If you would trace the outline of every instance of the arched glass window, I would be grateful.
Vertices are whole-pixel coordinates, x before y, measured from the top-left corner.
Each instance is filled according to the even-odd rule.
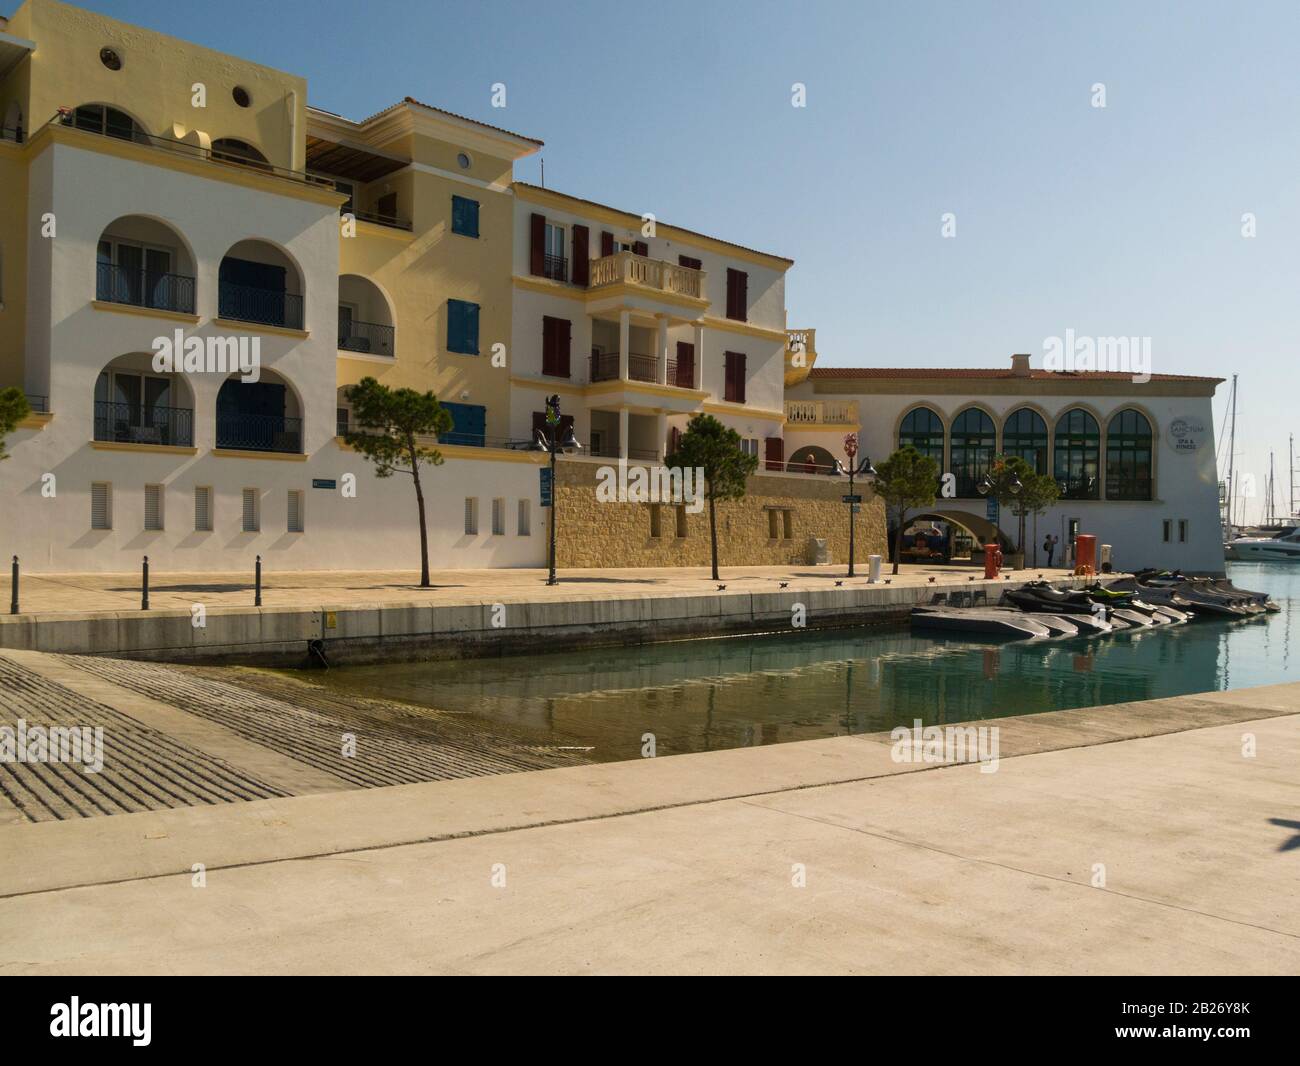
[[[71,123],[75,128],[124,140],[141,142],[148,140],[143,131],[130,116],[114,108],[96,104],[77,107],[72,113]]]
[[[1106,471],[1106,498],[1114,500],[1151,500],[1153,496],[1152,455],[1152,431],[1148,419],[1139,412],[1131,409],[1122,411],[1113,416],[1107,428]]]
[[[221,138],[212,142],[211,149],[212,158],[220,161],[268,169],[269,165],[264,155],[255,147],[241,140],[233,138]]]
[[[944,428],[942,420],[938,414],[931,409],[922,407],[910,411],[904,418],[900,426],[899,437],[899,447],[911,446],[923,456],[934,459],[941,472],[944,461]]]
[[[956,477],[956,497],[961,498],[973,498],[979,496],[977,485],[990,468],[996,449],[996,431],[992,418],[985,412],[977,408],[970,408],[959,414],[954,420],[951,433],[951,471]]]
[[[1096,419],[1085,410],[1073,409],[1062,415],[1055,428],[1054,475],[1064,499],[1100,499],[1099,471],[1100,451],[1100,431]]]
[[[1045,420],[1036,412],[1028,408],[1021,408],[1011,413],[1004,422],[1002,454],[1022,458],[1040,475],[1045,475],[1049,472],[1048,455],[1048,435]]]

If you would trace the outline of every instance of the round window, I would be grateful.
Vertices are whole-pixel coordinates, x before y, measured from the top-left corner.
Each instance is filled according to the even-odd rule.
[[[250,107],[251,99],[249,92],[241,86],[236,86],[232,91],[232,96],[236,104],[242,108]]]
[[[112,48],[105,47],[100,50],[99,57],[104,66],[111,70],[116,71],[121,69],[122,65],[122,61],[120,55]]]
[[[471,165],[470,157],[464,152],[458,154],[457,161],[461,169],[468,169]]]

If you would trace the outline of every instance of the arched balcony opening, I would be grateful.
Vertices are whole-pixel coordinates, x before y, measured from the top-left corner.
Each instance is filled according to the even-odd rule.
[[[1039,475],[1047,475],[1049,470],[1048,455],[1048,433],[1046,421],[1039,413],[1029,408],[1020,408],[1006,416],[1003,429],[1003,455],[1021,458]]]
[[[107,226],[97,242],[95,298],[100,301],[188,314],[194,314],[196,303],[196,274],[194,258],[185,240],[170,226],[151,217],[132,215],[119,218]]]
[[[1097,420],[1086,410],[1075,408],[1063,414],[1056,424],[1054,454],[1054,475],[1063,499],[1082,500],[1100,499],[1100,432]]]
[[[836,461],[829,451],[817,445],[807,445],[795,450],[786,464],[786,472],[832,475],[836,473]]]
[[[1139,410],[1127,409],[1116,413],[1107,424],[1106,445],[1106,499],[1113,500],[1150,501],[1154,496],[1153,461],[1153,435],[1150,421]]]
[[[387,357],[395,357],[395,329],[391,307],[383,292],[371,281],[361,276],[346,274],[339,278],[338,347],[340,351]]]
[[[303,278],[297,266],[287,254],[276,246],[263,240],[249,239],[235,244],[222,259],[219,270],[219,317],[227,320],[302,330],[304,319]]]
[[[251,382],[234,375],[223,383],[218,393],[216,404],[216,447],[224,449],[301,454],[303,450],[303,422],[301,401],[286,379],[275,372],[262,369],[259,381]]]
[[[193,447],[193,424],[194,398],[189,384],[180,373],[161,374],[153,370],[153,353],[132,353],[113,359],[96,378],[94,398],[93,440],[110,443]]]
[[[951,472],[955,475],[955,497],[969,499],[979,497],[978,485],[990,468],[996,451],[996,430],[994,422],[988,413],[978,408],[967,408],[954,418],[951,430]]]

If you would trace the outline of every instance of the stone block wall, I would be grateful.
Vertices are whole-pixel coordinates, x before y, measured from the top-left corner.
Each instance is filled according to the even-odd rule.
[[[679,536],[677,505],[599,501],[596,492],[598,463],[562,460],[557,467],[558,528],[557,535],[557,564],[562,567],[709,566],[710,559],[708,501],[698,514],[685,513],[684,536]],[[847,478],[762,474],[750,477],[744,499],[717,503],[719,566],[808,565],[810,537],[825,538],[833,565],[848,562],[848,505],[841,500],[848,490]],[[855,483],[855,492],[864,498],[855,525],[855,560],[864,567],[869,553],[887,555],[884,506],[867,485]],[[550,522],[545,509],[538,514],[541,522]],[[774,510],[777,537],[771,537]],[[657,520],[658,536],[652,532]]]

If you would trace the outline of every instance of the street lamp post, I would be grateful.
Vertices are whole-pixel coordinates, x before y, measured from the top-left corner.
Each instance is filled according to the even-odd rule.
[[[547,424],[547,433],[536,430],[534,448],[549,453],[550,485],[548,574],[547,585],[558,585],[556,569],[556,546],[558,494],[556,480],[556,467],[557,455],[561,452],[569,454],[581,448],[571,425],[563,438],[559,437],[561,420],[559,394],[549,396],[546,402],[545,420]]]
[[[849,549],[847,577],[855,577],[855,517],[859,505],[854,490],[854,480],[856,473],[874,477],[875,471],[868,458],[864,458],[861,464],[854,464],[858,449],[858,439],[855,433],[845,435],[844,442],[845,453],[849,461],[847,469],[837,461],[836,466],[840,474],[847,474],[849,481],[849,492],[847,498],[849,506]]]

